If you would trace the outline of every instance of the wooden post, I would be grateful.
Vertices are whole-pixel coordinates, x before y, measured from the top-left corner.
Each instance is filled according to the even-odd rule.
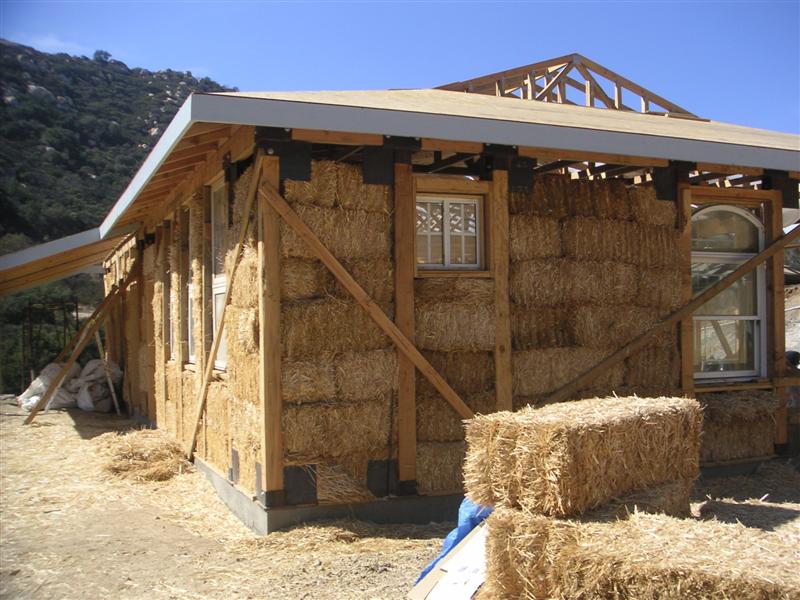
[[[265,492],[265,505],[279,505],[284,503],[282,415],[280,318],[281,314],[280,233],[280,216],[265,200],[262,192],[258,201],[258,244],[260,293],[259,304],[260,341],[259,346],[259,398],[262,414],[261,466]],[[280,182],[278,157],[270,156],[263,159],[261,185],[267,184],[278,187]]]
[[[681,231],[681,235],[679,247],[680,259],[681,303],[685,305],[692,300],[693,290],[691,266],[691,242],[692,222],[691,189],[687,187],[680,190],[680,198],[677,212]],[[681,385],[683,393],[686,397],[694,397],[693,318],[690,316],[680,321],[679,327],[681,370]]]
[[[767,268],[769,313],[768,317],[771,324],[769,338],[771,351],[768,355],[769,363],[769,375],[774,379],[783,378],[786,373],[785,342],[784,260],[784,252],[778,252],[768,261]],[[766,203],[765,217],[768,241],[773,242],[781,237],[783,232],[782,207],[782,191],[773,191],[773,201]],[[774,390],[779,402],[775,417],[775,445],[788,444],[788,388],[781,386]]]
[[[494,353],[495,375],[496,409],[509,411],[513,409],[511,334],[509,292],[509,241],[508,172],[504,170],[494,170],[492,176],[491,194],[489,198],[491,233],[490,237],[491,247],[491,259],[495,285],[495,348]]]
[[[395,281],[395,321],[399,330],[411,341],[415,341],[415,320],[414,279],[415,258],[414,253],[416,211],[414,183],[412,167],[410,163],[396,163],[394,169],[394,203]],[[416,419],[416,391],[415,382],[416,372],[413,362],[398,351],[398,460],[399,480],[403,482],[414,482],[416,478],[416,448],[417,444]]]
[[[112,397],[117,416],[121,414],[120,408],[118,400],[111,376],[110,369],[108,365],[108,357],[104,350],[99,331],[95,331],[94,337],[97,345],[100,357],[103,362],[104,371],[106,376],[107,383]]]
[[[262,157],[260,151],[255,158],[255,167],[245,204],[237,243],[234,250],[234,259],[229,266],[226,276],[227,285],[221,312],[218,316],[218,322],[200,386],[197,394],[192,433],[186,447],[187,458],[191,460],[194,453],[197,436],[205,406],[210,379],[224,329],[226,310],[231,298],[235,271],[241,258],[244,241],[250,222],[250,216],[257,190],[262,168]]]
[[[631,355],[650,341],[653,335],[683,319],[690,316],[701,306],[777,253],[782,251],[787,244],[800,236],[800,227],[797,227],[774,242],[764,250],[754,257],[748,260],[732,272],[704,291],[696,296],[690,302],[671,314],[665,319],[634,339],[625,346],[612,354],[590,369],[559,389],[548,398],[548,402],[557,402],[566,400],[581,387]]]
[[[414,344],[410,341],[324,245],[273,186],[264,183],[259,192],[301,238],[370,317],[391,340],[402,353],[411,360],[420,371],[463,419],[469,419],[475,416],[473,412],[419,351]]]

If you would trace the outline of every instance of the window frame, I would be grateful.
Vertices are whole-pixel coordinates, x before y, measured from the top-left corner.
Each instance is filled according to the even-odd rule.
[[[753,369],[730,371],[696,371],[694,361],[692,361],[692,370],[695,381],[707,383],[713,381],[748,380],[761,377],[767,372],[767,312],[766,267],[763,263],[754,270],[756,291],[756,309],[754,315],[724,315],[718,314],[700,315],[692,314],[692,346],[694,355],[694,345],[699,329],[695,324],[699,321],[750,321],[754,323]],[[739,266],[763,250],[765,243],[765,224],[749,211],[739,206],[714,203],[703,205],[691,214],[692,223],[699,215],[711,212],[727,212],[742,216],[755,226],[758,233],[758,248],[756,252],[734,252],[699,250],[691,250],[691,266],[698,262],[709,262]]]
[[[450,193],[428,192],[418,190],[415,195],[414,215],[415,213],[414,255],[415,267],[418,271],[428,273],[435,272],[484,272],[486,268],[486,236],[485,217],[486,199],[485,195],[477,193]],[[449,226],[449,208],[451,204],[471,204],[475,205],[476,225],[476,251],[477,263],[471,264],[453,263],[451,255],[451,239],[452,233]],[[418,235],[416,221],[417,207],[420,202],[442,202],[442,234],[434,234],[428,233],[428,238],[442,236],[442,264],[422,263],[418,262],[417,247]],[[473,236],[469,234],[458,233],[461,238]]]
[[[210,307],[212,314],[212,341],[218,326],[218,314],[216,298],[220,294],[224,296],[227,290],[228,282],[224,267],[224,242],[225,234],[230,226],[230,216],[227,183],[224,176],[219,176],[208,185],[209,189],[211,220],[211,290]],[[224,330],[222,336],[214,363],[214,370],[224,371],[227,369],[227,338]],[[217,272],[217,259],[215,252],[217,248],[216,239],[217,233],[223,236],[219,246],[222,250],[223,258],[221,267],[222,273]],[[223,203],[224,209],[220,214],[224,215],[224,222],[218,232],[217,223],[217,215],[218,211],[215,202]],[[224,354],[220,359],[220,352]]]

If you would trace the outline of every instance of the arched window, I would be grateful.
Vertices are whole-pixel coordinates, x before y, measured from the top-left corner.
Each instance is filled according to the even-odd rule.
[[[762,375],[765,369],[764,284],[764,269],[762,265],[704,304],[693,315],[694,376],[699,379],[756,377]],[[763,249],[764,239],[763,225],[752,213],[742,208],[726,206],[710,206],[696,212],[692,219],[692,283],[695,296],[732,272],[740,265]]]

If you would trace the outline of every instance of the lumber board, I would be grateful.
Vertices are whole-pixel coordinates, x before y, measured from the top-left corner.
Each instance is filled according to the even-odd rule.
[[[383,146],[383,136],[379,134],[368,134],[322,130],[302,129],[292,129],[291,135],[293,140],[315,143],[360,146]]]
[[[451,177],[446,177],[439,175],[434,176],[422,174],[415,175],[416,189],[416,193],[459,193],[487,195],[490,190],[490,182]]]
[[[454,153],[462,153],[479,154],[483,152],[484,148],[484,144],[479,142],[473,142],[455,141],[426,138],[421,139],[421,151],[436,151]]]
[[[468,419],[474,416],[473,412],[419,351],[416,347],[400,330],[317,237],[273,186],[265,183],[259,191],[277,211],[288,225],[296,232],[343,286],[404,355],[409,358],[426,378],[463,419]]]
[[[619,165],[628,165],[640,167],[665,167],[669,165],[669,161],[665,159],[627,155],[564,150],[536,147],[520,146],[518,150],[519,155],[538,159],[542,162],[562,160],[568,160],[574,162],[596,162]]]
[[[680,250],[681,284],[681,302],[685,304],[691,301],[693,295],[691,265],[691,256],[692,192],[690,188],[681,188],[680,192],[679,217],[681,228],[681,235],[679,244]],[[680,320],[679,328],[681,371],[681,387],[684,394],[689,398],[693,395],[695,383],[694,377],[693,321],[691,316]]]
[[[225,326],[225,314],[231,298],[235,271],[241,258],[245,237],[250,224],[250,218],[243,218],[234,252],[234,259],[230,264],[226,274],[227,286],[215,333],[196,399],[192,432],[186,447],[187,458],[191,460],[193,456],[197,437],[206,402],[209,383]],[[256,158],[256,169],[250,183],[245,205],[242,214],[246,217],[250,216],[260,179],[262,164],[260,152]]]
[[[800,226],[776,240],[760,253],[748,260],[731,273],[701,293],[663,320],[635,338],[625,346],[612,354],[570,382],[560,388],[549,397],[549,402],[557,402],[567,400],[584,385],[628,357],[648,343],[655,334],[683,319],[692,315],[694,311],[719,293],[723,291],[771,257],[782,251],[784,246],[800,236]]]
[[[283,471],[281,361],[280,319],[281,315],[280,294],[281,275],[280,270],[280,226],[279,215],[258,195],[258,246],[260,291],[259,296],[259,399],[262,421],[261,466],[265,491],[278,491],[284,489]],[[279,187],[279,157],[264,157],[262,161],[260,186],[263,181]]]
[[[768,318],[771,323],[769,339],[769,347],[771,351],[768,355],[770,360],[769,371],[773,378],[782,378],[786,372],[785,343],[785,308],[784,285],[784,252],[778,252],[768,260],[768,296],[770,305]],[[780,191],[772,191],[773,201],[766,206],[765,217],[768,225],[767,229],[768,239],[772,241],[779,239],[783,232],[782,215],[782,195]],[[775,391],[779,402],[775,417],[775,443],[780,445],[788,443],[788,390],[784,387],[780,387]]]
[[[510,262],[509,251],[509,203],[508,171],[494,169],[489,204],[491,232],[490,238],[492,267],[495,283],[495,346],[494,350],[496,409],[509,411],[513,409],[512,396],[511,323],[509,295],[509,266]]]
[[[415,307],[414,292],[415,256],[414,251],[416,210],[413,169],[411,164],[396,163],[394,167],[394,232],[395,254],[395,319],[398,329],[412,342],[415,338]],[[398,355],[398,465],[400,481],[416,481],[416,404],[415,367],[412,361],[402,353]]]

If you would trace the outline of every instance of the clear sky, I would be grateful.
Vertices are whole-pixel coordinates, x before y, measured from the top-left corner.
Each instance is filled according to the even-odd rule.
[[[584,55],[704,117],[767,129],[800,133],[800,0],[766,1],[682,1],[416,2],[132,1],[77,1],[0,0],[0,36],[41,50],[91,56],[99,48],[134,68],[188,70],[242,90],[308,90],[430,87],[573,52]]]

